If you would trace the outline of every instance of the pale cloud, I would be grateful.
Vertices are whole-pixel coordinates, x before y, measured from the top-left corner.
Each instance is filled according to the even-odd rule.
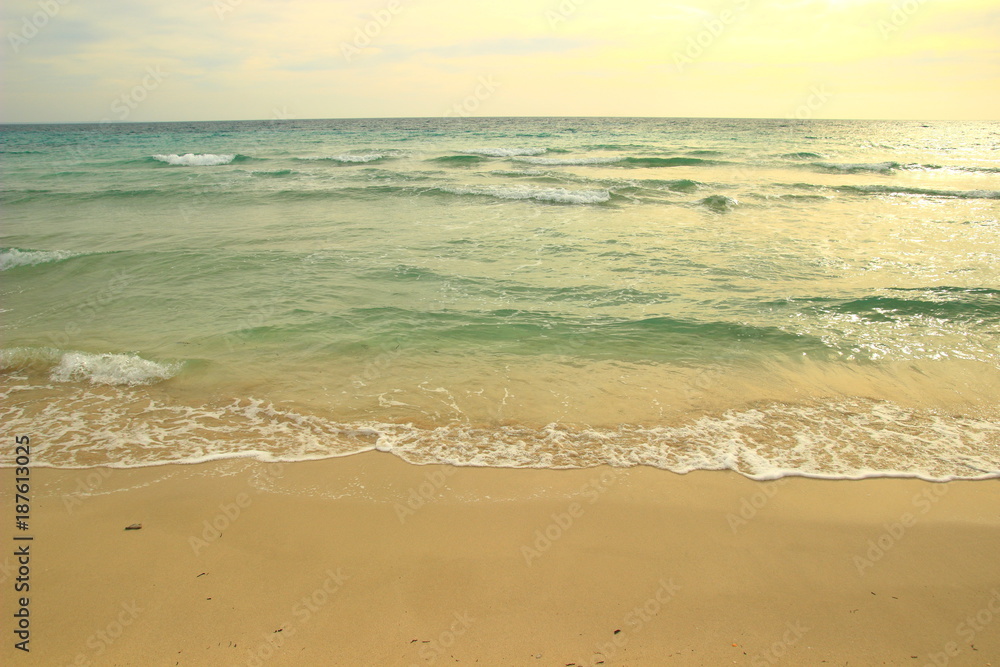
[[[118,120],[111,106],[149,80],[150,67],[163,76],[128,113],[129,121],[268,118],[274,108],[287,108],[291,117],[394,116],[439,115],[472,92],[482,76],[502,83],[476,111],[484,115],[784,116],[819,84],[834,92],[818,117],[996,118],[1000,107],[998,52],[995,31],[1000,13],[992,0],[960,0],[906,4],[872,0],[721,0],[706,2],[575,0],[339,0],[177,0],[169,3],[137,0],[7,0],[0,11],[5,39],[3,121],[77,121]]]

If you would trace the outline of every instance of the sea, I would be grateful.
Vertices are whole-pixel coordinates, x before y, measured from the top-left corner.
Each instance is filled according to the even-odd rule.
[[[477,118],[473,117],[1,126],[0,131],[0,437],[30,436],[33,464],[58,468],[137,467],[241,457],[272,461],[313,460],[378,450],[412,463],[523,468],[655,467],[670,471],[730,470],[755,479],[902,477],[942,480],[1000,477],[1000,122],[638,118]],[[0,465],[14,465],[14,446],[0,450]]]

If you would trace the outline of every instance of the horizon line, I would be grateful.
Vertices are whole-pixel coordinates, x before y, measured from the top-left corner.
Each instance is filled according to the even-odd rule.
[[[512,115],[510,116],[355,116],[312,118],[258,118],[195,120],[160,120],[138,121],[119,120],[79,121],[0,121],[0,126],[17,125],[130,125],[196,123],[280,122],[313,121],[377,120],[453,120],[464,121],[508,119],[617,119],[646,120],[752,120],[798,122],[830,121],[905,122],[1000,122],[1000,118],[958,119],[940,118],[925,119],[911,118],[803,118],[748,116],[630,116],[604,115],[552,116]]]

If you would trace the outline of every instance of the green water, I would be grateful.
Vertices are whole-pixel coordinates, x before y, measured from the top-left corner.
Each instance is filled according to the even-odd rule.
[[[45,442],[40,461],[55,465],[138,465],[236,455],[294,460],[379,448],[418,462],[516,466],[655,465],[675,470],[734,468],[749,475],[980,477],[1000,471],[1000,429],[997,425],[1000,354],[998,124],[656,119],[405,119],[78,126],[6,126],[3,133],[2,345],[5,429],[31,424]]]

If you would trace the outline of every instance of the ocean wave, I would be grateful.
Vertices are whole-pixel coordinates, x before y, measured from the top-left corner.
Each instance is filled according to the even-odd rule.
[[[729,211],[738,206],[738,201],[730,197],[719,195],[711,195],[698,201],[697,203],[717,213],[724,213]]]
[[[570,204],[597,204],[607,202],[615,196],[607,189],[569,190],[561,187],[543,188],[539,187],[490,185],[476,186],[442,186],[420,187],[409,185],[370,185],[362,187],[342,187],[307,190],[288,190],[272,193],[268,196],[280,199],[297,200],[328,199],[352,199],[356,198],[378,200],[384,197],[431,197],[435,196],[448,197],[490,197],[502,200],[533,200],[543,202]]]
[[[488,175],[507,178],[526,179],[536,183],[571,184],[578,187],[589,187],[609,190],[613,193],[624,194],[630,193],[653,194],[664,191],[684,193],[692,193],[703,187],[704,183],[691,179],[644,179],[590,178],[567,171],[547,170],[536,168],[493,170]]]
[[[894,321],[906,318],[918,318],[929,317],[947,321],[963,320],[1000,322],[1000,302],[995,291],[984,290],[976,292],[944,292],[946,298],[938,300],[873,296],[829,306],[830,310],[844,314],[855,315],[869,321]]]
[[[555,175],[555,172],[538,169],[510,169],[506,170],[493,170],[488,173],[496,176],[522,178],[520,177],[543,177]]]
[[[621,161],[624,158],[616,157],[595,157],[561,158],[526,157],[515,157],[514,161],[532,164],[550,166],[577,166],[598,165],[613,164]]]
[[[506,200],[530,200],[566,204],[597,204],[606,202],[611,199],[611,193],[607,190],[568,190],[564,188],[536,188],[505,186],[482,186],[478,187],[439,188],[445,192],[462,195],[488,196]]]
[[[35,347],[0,348],[0,369],[7,372],[16,371],[28,371],[47,372],[60,361],[63,351],[53,348],[46,347],[42,348]]]
[[[877,163],[834,163],[822,162],[810,163],[809,166],[819,171],[831,173],[879,173],[888,174],[901,167],[900,163],[888,161]]]
[[[344,164],[362,164],[382,161],[390,158],[397,157],[396,153],[388,151],[370,151],[368,152],[348,153],[331,156],[323,156],[301,157],[295,159],[303,161],[326,161]]]
[[[668,158],[652,157],[626,157],[621,160],[621,163],[626,166],[644,168],[667,167],[690,166],[699,166],[719,164],[719,161],[698,158],[686,157],[672,157]]]
[[[165,155],[160,154],[151,156],[153,159],[173,166],[216,166],[230,164],[236,159],[237,154],[196,154],[189,153],[182,155],[175,154]]]
[[[0,368],[9,371],[13,370],[45,372],[53,382],[86,382],[99,385],[119,385],[132,386],[152,384],[173,377],[181,370],[182,364],[150,361],[135,354],[92,353],[45,348],[20,347],[0,349]]]
[[[21,266],[30,266],[61,261],[86,254],[61,250],[49,251],[13,248],[0,248],[0,271],[4,271]]]
[[[180,371],[181,364],[160,363],[145,359],[133,354],[93,354],[81,352],[68,352],[63,354],[58,365],[52,369],[50,376],[53,381],[61,382],[87,381],[93,384],[132,386],[150,384],[171,378]]]
[[[967,191],[924,188],[896,185],[848,185],[836,186],[835,190],[857,194],[896,195],[911,195],[945,197],[964,199],[1000,199],[1000,191],[994,190],[975,190]]]
[[[918,327],[930,327],[937,329],[957,323],[971,323],[977,325],[1000,323],[1000,290],[989,288],[971,288],[944,286],[908,288],[890,288],[880,293],[849,298],[815,297],[766,302],[760,304],[771,309],[792,309],[798,316],[805,315],[810,318],[817,316],[829,315],[842,322],[866,323],[868,327],[880,323],[895,325],[901,322]],[[844,352],[856,347],[857,341],[847,340],[837,348]],[[926,351],[932,356],[940,353],[937,348]],[[843,326],[837,325],[839,333],[843,333]],[[826,339],[827,344],[834,344],[832,340]]]
[[[570,348],[577,359],[696,364],[729,359],[742,359],[767,352],[795,359],[805,354],[812,360],[835,359],[839,353],[818,336],[787,331],[773,326],[757,326],[735,322],[653,317],[632,319],[600,315],[602,309],[623,306],[657,306],[670,297],[661,293],[599,287],[559,288],[540,288],[509,281],[480,281],[449,277],[419,267],[399,267],[391,271],[374,272],[371,276],[379,281],[409,282],[416,281],[447,284],[484,297],[543,304],[539,310],[502,309],[498,310],[445,310],[429,312],[393,307],[355,308],[341,316],[317,319],[305,325],[310,330],[329,330],[344,321],[354,322],[366,331],[385,332],[387,336],[403,330],[413,331],[413,348],[427,349],[445,344],[451,349],[519,355],[566,355]],[[575,303],[585,306],[585,316],[562,316],[548,310],[563,309],[562,303]],[[289,331],[274,327],[253,333],[277,338],[289,336]],[[391,340],[375,334],[366,339],[369,345],[392,344]],[[576,256],[576,247],[567,244],[548,251]]]
[[[497,158],[520,156],[536,156],[548,152],[548,148],[530,147],[525,147],[521,148],[481,148],[463,151],[470,154],[491,157],[499,157]]]
[[[489,158],[479,155],[449,155],[429,159],[428,161],[438,163],[447,166],[471,166],[482,163],[488,162]]]
[[[987,295],[995,297],[1000,297],[1000,289],[980,287],[939,286],[928,286],[930,287],[888,288],[892,291],[915,292],[920,292],[944,294],[949,295],[953,294],[964,295]]]
[[[1000,173],[1000,167],[967,166],[956,167],[963,171],[975,172],[990,173]]]
[[[880,477],[913,477],[934,481],[1000,478],[1000,425],[988,419],[943,415],[860,398],[813,404],[765,402],[690,419],[675,425],[628,425],[597,427],[558,423],[490,426],[458,423],[430,426],[374,420],[342,422],[253,398],[193,407],[152,398],[147,393],[124,387],[113,396],[80,388],[68,393],[57,388],[32,387],[33,393],[52,392],[36,405],[5,407],[5,425],[14,431],[29,425],[46,445],[34,464],[67,469],[100,465],[127,468],[241,457],[270,461],[307,461],[371,451],[387,452],[411,463],[482,467],[569,469],[609,465],[617,469],[645,465],[679,473],[701,470],[731,470],[753,479],[775,479],[787,476],[845,479]],[[10,453],[2,453],[0,465],[13,465]]]
[[[692,157],[602,157],[561,158],[527,157],[514,158],[515,161],[538,165],[559,166],[577,166],[606,165],[636,168],[647,168],[712,165],[720,163],[718,161]]]
[[[807,160],[824,159],[825,156],[817,153],[804,151],[788,153],[780,155],[781,158],[792,160]]]
[[[1000,168],[995,167],[954,165],[922,164],[920,163],[910,163],[899,166],[904,170],[927,171],[934,171],[939,170],[978,173],[1000,173]]]
[[[651,147],[647,144],[590,144],[581,146],[580,148],[586,151],[597,150],[604,150],[622,152],[636,150],[640,151],[649,149]]]
[[[488,175],[508,179],[526,180],[533,183],[554,186],[591,187],[604,189],[626,187],[635,183],[615,182],[604,179],[597,179],[582,177],[572,173],[557,170],[530,168],[526,169],[491,170]]]
[[[664,187],[670,191],[686,193],[694,192],[701,188],[704,184],[698,181],[687,179],[666,180],[652,179],[642,181],[642,184],[654,187]]]
[[[169,188],[149,188],[124,190],[115,188],[103,190],[98,189],[82,191],[26,190],[8,191],[0,193],[0,203],[7,205],[60,201],[72,202],[91,201],[106,199],[127,199],[141,197],[169,197],[178,195],[197,194],[204,193],[197,186],[176,184]]]
[[[24,189],[17,189],[5,188],[0,190],[0,204],[9,205],[31,203],[37,201],[43,201],[54,195],[60,195],[57,191],[49,189],[30,188]]]
[[[295,173],[292,169],[281,169],[272,171],[262,170],[254,171],[250,172],[253,176],[271,178],[289,176]]]
[[[489,429],[454,426],[428,433],[414,433],[411,427],[373,428],[380,435],[375,449],[393,453],[412,463],[446,463],[462,466],[534,468],[574,468],[605,464],[620,467],[647,465],[680,473],[702,470],[732,470],[753,479],[774,479],[790,475],[832,479],[855,479],[886,476],[915,477],[935,481],[1000,477],[1000,424],[987,420],[958,417],[948,419],[888,403],[856,399],[821,405],[767,404],[700,417],[688,425],[649,427],[625,425],[613,429],[575,428],[557,423],[534,429],[512,427]]]
[[[801,201],[805,202],[810,201],[828,201],[834,198],[828,195],[788,194],[783,194],[778,196],[779,199],[789,201]]]

